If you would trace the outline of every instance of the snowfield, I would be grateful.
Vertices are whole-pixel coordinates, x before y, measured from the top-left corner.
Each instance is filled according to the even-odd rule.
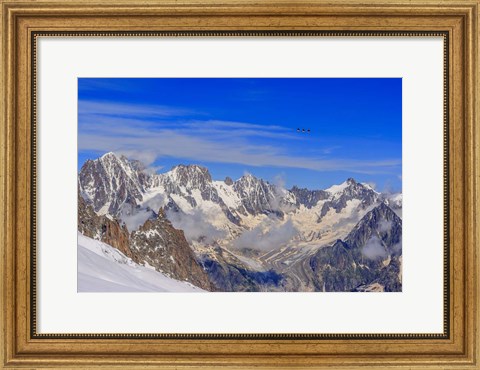
[[[115,248],[102,242],[87,237],[78,232],[77,267],[78,271],[77,292],[205,292],[205,291],[191,284],[170,278],[148,266],[143,266],[136,263]]]

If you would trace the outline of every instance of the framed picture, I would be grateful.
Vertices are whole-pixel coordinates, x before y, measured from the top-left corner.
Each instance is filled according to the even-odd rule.
[[[404,367],[478,368],[479,276],[477,217],[478,202],[478,1],[331,3],[320,0],[306,3],[270,2],[124,2],[2,1],[3,47],[0,208],[2,248],[2,366],[37,368],[115,366],[130,368],[285,368]]]

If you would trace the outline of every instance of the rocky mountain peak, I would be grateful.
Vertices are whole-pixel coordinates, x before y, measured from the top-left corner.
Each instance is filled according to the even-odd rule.
[[[241,200],[245,212],[252,214],[268,213],[276,211],[272,206],[272,203],[278,193],[274,186],[248,173],[241,177],[241,178],[234,182],[233,187]]]
[[[306,188],[300,188],[294,185],[290,191],[290,192],[294,194],[296,200],[297,206],[302,205],[309,209],[313,207],[321,200],[327,199],[329,197],[329,193],[323,190],[310,190]]]
[[[350,178],[345,181],[346,186],[343,190],[343,193],[358,194],[362,193],[363,192],[374,192],[374,190],[370,187],[358,182],[354,179]]]
[[[348,244],[357,247],[363,247],[374,238],[378,239],[382,243],[392,248],[391,253],[396,253],[401,252],[402,224],[402,220],[397,215],[389,206],[382,202],[365,215],[355,226],[345,239]]]
[[[250,173],[246,173],[237,180],[234,182],[243,183],[249,183],[261,181],[255,177],[255,176]]]
[[[330,194],[330,199],[323,204],[318,222],[327,214],[330,209],[334,209],[337,213],[346,207],[348,202],[353,200],[360,201],[360,206],[362,209],[366,209],[378,202],[381,193],[378,193],[371,187],[358,182],[352,178],[346,179],[346,181],[339,185],[334,185],[324,191]]]
[[[148,219],[137,231],[132,232],[130,247],[133,253],[143,261],[154,267],[158,271],[178,280],[185,281],[206,290],[213,290],[207,274],[197,259],[194,252],[190,247],[186,239],[183,231],[173,227],[171,223],[166,217],[162,209],[160,209],[157,219]]]
[[[235,190],[246,193],[253,193],[258,194],[259,190],[261,193],[262,191],[267,193],[274,190],[275,186],[260,178],[258,178],[253,175],[249,173],[247,173],[235,181],[233,185]]]
[[[335,196],[340,196],[343,194],[353,194],[358,193],[364,191],[369,191],[376,192],[370,187],[358,182],[353,178],[349,178],[342,183],[338,185],[334,185],[327,189],[324,190]]]
[[[99,158],[101,160],[115,160],[119,159],[119,158],[116,153],[112,152],[107,152],[109,153],[106,153]]]
[[[193,187],[203,186],[207,183],[212,183],[212,178],[207,168],[202,166],[196,165],[187,165],[179,164],[181,165],[174,166],[170,172],[173,178],[180,184]]]
[[[136,161],[131,162],[125,157],[109,152],[97,159],[86,161],[80,171],[78,179],[79,184],[82,194],[92,205],[95,211],[100,214],[107,214],[116,215],[124,204],[135,206],[143,199],[143,195],[149,183],[150,179],[148,175],[140,169],[140,162]]]
[[[374,208],[363,217],[359,224],[359,225],[363,223],[368,223],[372,226],[376,225],[380,222],[387,220],[388,221],[393,221],[401,223],[401,220],[389,206],[385,202],[381,202],[379,205]]]

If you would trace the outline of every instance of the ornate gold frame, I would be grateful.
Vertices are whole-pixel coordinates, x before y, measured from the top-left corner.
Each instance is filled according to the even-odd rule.
[[[166,368],[259,367],[263,368],[292,367],[368,367],[391,368],[407,367],[478,368],[480,351],[479,342],[479,250],[476,211],[480,205],[478,197],[479,131],[477,111],[478,103],[478,1],[369,1],[365,3],[353,0],[332,2],[321,0],[295,2],[268,0],[262,2],[227,0],[173,2],[165,1],[57,1],[0,1],[2,18],[2,93],[0,139],[0,220],[2,295],[1,325],[2,329],[2,363],[3,367],[91,367],[101,365],[136,367],[152,366]],[[228,36],[233,31],[248,31],[257,33],[278,32],[298,34],[298,30],[317,33],[341,32],[345,35],[376,34],[386,36],[393,34],[419,35],[432,33],[444,35],[446,42],[446,61],[445,117],[447,133],[446,191],[449,195],[445,231],[449,238],[449,247],[446,251],[446,303],[448,310],[444,334],[430,337],[417,334],[399,336],[385,335],[328,335],[299,336],[294,334],[233,336],[228,334],[147,336],[143,335],[40,335],[35,330],[35,237],[35,119],[35,39],[42,34],[77,34],[112,35],[116,32],[131,35],[172,32],[195,36],[207,32]]]

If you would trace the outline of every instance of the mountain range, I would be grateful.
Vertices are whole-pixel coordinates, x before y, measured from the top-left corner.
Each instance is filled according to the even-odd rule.
[[[140,162],[114,153],[108,153],[98,158],[84,162],[78,176],[78,229],[81,234],[115,248],[138,265],[147,265],[170,278],[188,283],[207,291],[401,291],[402,249],[402,194],[389,194],[379,193],[369,185],[350,178],[341,184],[322,190],[312,190],[296,187],[288,189],[248,174],[234,181],[227,177],[223,181],[213,180],[207,168],[196,165],[179,165],[164,173],[153,173]]]

